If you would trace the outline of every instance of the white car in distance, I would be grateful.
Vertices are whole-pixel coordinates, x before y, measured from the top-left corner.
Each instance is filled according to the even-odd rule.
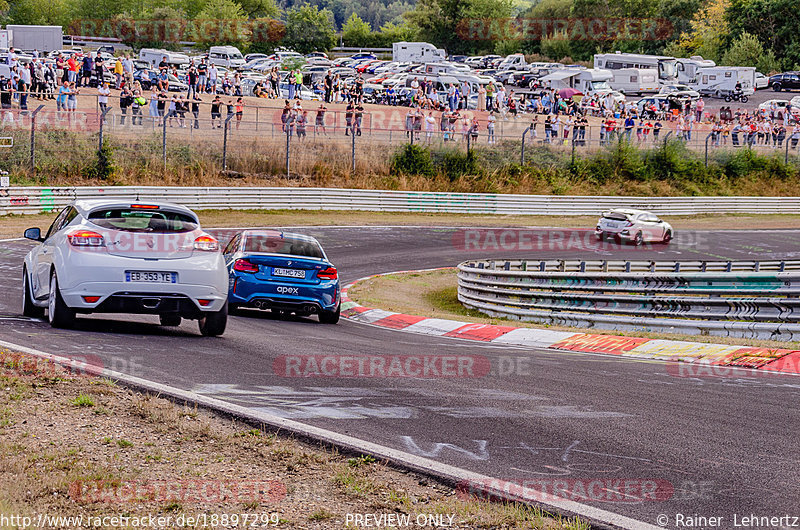
[[[602,240],[611,237],[620,242],[630,242],[638,246],[646,242],[669,242],[674,236],[673,228],[670,224],[662,220],[652,213],[641,210],[620,208],[610,210],[604,213],[598,222],[595,231],[596,236]]]
[[[178,326],[183,318],[198,319],[201,334],[216,337],[224,332],[227,320],[228,276],[218,241],[201,229],[197,216],[188,208],[170,203],[109,200],[75,200],[61,211],[45,235],[37,227],[25,230],[25,237],[38,243],[25,257],[23,268],[23,315],[40,318],[46,311],[52,327],[67,328],[73,326],[76,314],[101,313],[151,314],[160,316],[161,326]]]

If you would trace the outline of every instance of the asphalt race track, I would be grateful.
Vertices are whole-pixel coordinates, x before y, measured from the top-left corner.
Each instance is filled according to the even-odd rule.
[[[223,338],[202,339],[193,320],[177,328],[160,328],[155,317],[91,316],[80,319],[76,330],[52,330],[48,324],[21,317],[21,264],[30,244],[25,241],[0,242],[0,265],[4,279],[0,288],[0,339],[63,356],[90,354],[98,356],[106,367],[158,382],[197,392],[510,481],[562,479],[575,486],[598,478],[656,482],[658,500],[595,497],[575,500],[654,525],[659,514],[669,515],[669,528],[675,528],[675,514],[725,517],[722,528],[733,528],[735,516],[800,516],[800,447],[796,438],[800,419],[800,377],[758,374],[732,377],[680,377],[663,364],[608,356],[513,348],[405,333],[344,321],[337,326],[319,325],[315,318],[282,320],[257,312],[231,318]],[[537,229],[528,234],[534,247],[464,251],[460,229],[399,227],[304,228],[319,239],[340,271],[343,284],[367,275],[398,270],[451,266],[470,258],[497,257],[619,259],[800,259],[800,230],[682,232],[670,245],[653,245],[641,250],[598,245],[587,231]],[[472,378],[285,378],[273,373],[273,362],[280,357],[305,354],[360,355],[473,355],[491,360],[491,374]]]

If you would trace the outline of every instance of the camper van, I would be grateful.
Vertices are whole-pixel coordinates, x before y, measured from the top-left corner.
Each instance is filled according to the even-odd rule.
[[[611,88],[625,94],[635,94],[640,95],[646,93],[657,93],[660,87],[658,76],[658,70],[653,69],[625,68],[623,69],[611,70],[613,77],[609,82]]]
[[[712,60],[703,59],[701,56],[693,56],[687,59],[681,58],[676,59],[676,73],[678,83],[690,85],[693,83],[698,73],[701,68],[713,67],[717,64]]]
[[[558,90],[564,88],[572,88],[577,90],[586,95],[602,95],[611,94],[615,101],[622,103],[625,101],[625,96],[611,87],[610,82],[613,78],[612,71],[601,69],[570,68],[556,71],[541,78],[542,85]]]
[[[498,67],[498,70],[502,71],[509,70],[528,70],[528,65],[523,54],[518,53],[509,55],[502,61]]]
[[[401,42],[393,43],[393,47],[392,60],[398,62],[430,63],[433,62],[442,62],[446,60],[446,51],[431,44],[422,42]]]
[[[191,62],[187,55],[180,53],[172,52],[162,49],[154,49],[144,48],[140,50],[139,56],[139,60],[147,62],[150,68],[157,68],[160,62],[166,57],[166,61],[170,66],[174,65],[176,66],[187,65]]]
[[[615,52],[616,53],[594,54],[594,68],[599,69],[617,70],[628,69],[650,70],[654,69],[658,71],[658,79],[660,85],[670,83],[674,83],[677,78],[676,67],[676,61],[675,57],[635,54]]]
[[[687,84],[702,95],[723,98],[732,94],[735,90],[737,83],[739,83],[743,94],[747,96],[754,94],[755,90],[755,67],[750,67],[713,66],[715,67],[699,68],[694,81]]]
[[[209,63],[229,69],[237,69],[242,67],[246,64],[243,56],[239,49],[233,46],[212,46],[209,51],[208,57]]]

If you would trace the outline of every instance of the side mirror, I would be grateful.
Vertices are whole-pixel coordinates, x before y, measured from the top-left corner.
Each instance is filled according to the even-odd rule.
[[[40,228],[36,227],[25,229],[24,236],[27,240],[28,239],[40,242],[43,241],[41,234]]]

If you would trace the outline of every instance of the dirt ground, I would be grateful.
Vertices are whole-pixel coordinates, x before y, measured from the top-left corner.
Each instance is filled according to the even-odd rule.
[[[588,529],[584,523],[548,517],[539,510],[518,505],[486,502],[414,474],[397,470],[368,456],[342,455],[333,450],[302,443],[266,428],[246,424],[199,409],[121,387],[113,381],[89,376],[79,370],[68,371],[30,356],[0,350],[0,521],[4,517],[51,517],[38,527],[72,528],[80,525],[53,517],[82,517],[84,527],[101,517],[172,517],[160,528],[199,528],[206,527],[227,528],[251,526],[312,529],[359,528],[354,514],[406,514],[416,521],[419,514],[452,516],[452,528]],[[134,525],[110,521],[101,528],[126,528]],[[1,527],[23,527],[12,523]]]

